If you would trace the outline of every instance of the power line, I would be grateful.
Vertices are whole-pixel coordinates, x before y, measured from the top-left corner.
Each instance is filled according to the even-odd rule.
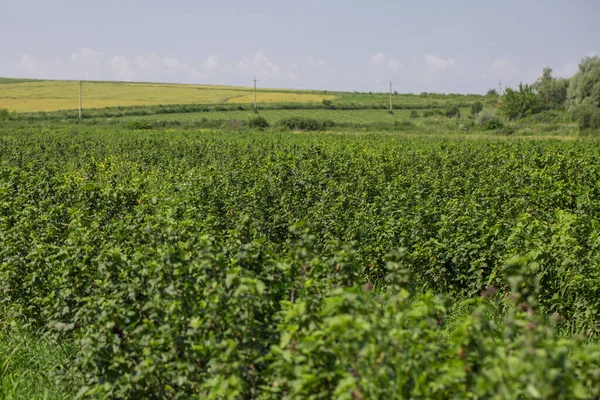
[[[254,109],[255,113],[258,113],[257,102],[257,81],[256,76],[253,81],[254,83]]]

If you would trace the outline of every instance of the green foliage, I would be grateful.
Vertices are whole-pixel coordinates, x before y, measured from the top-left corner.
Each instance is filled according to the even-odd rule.
[[[336,108],[333,103],[332,100],[328,99],[325,99],[322,101],[322,105],[326,108],[330,109],[334,109]]]
[[[492,88],[487,91],[486,96],[491,97],[498,97],[498,91],[496,89]]]
[[[150,122],[142,120],[131,120],[126,123],[125,126],[130,129],[139,130],[149,130],[153,128],[152,124]]]
[[[459,107],[455,106],[448,106],[444,111],[445,116],[449,118],[455,118],[453,117],[459,118],[462,116],[461,115]]]
[[[569,85],[569,80],[565,79],[555,79],[552,75],[552,68],[544,68],[542,77],[540,78],[532,85],[534,89],[538,94],[543,105],[546,109],[557,110],[565,109],[565,103],[567,96],[567,92]]]
[[[0,109],[0,121],[6,121],[12,119],[12,116],[10,112],[6,109]]]
[[[574,120],[576,121],[580,130],[591,129],[600,129],[600,108],[588,104],[586,105],[581,105],[573,109],[572,110]]]
[[[504,127],[504,124],[501,119],[500,119],[496,117],[490,119],[483,125],[486,130],[493,130],[500,129]]]
[[[411,110],[410,114],[410,118],[415,119],[420,118],[420,115],[418,111],[416,110]]]
[[[398,130],[410,130],[416,128],[416,126],[413,122],[406,120],[403,120],[399,121],[395,121],[394,126],[395,129]]]
[[[250,128],[259,129],[265,129],[269,127],[269,123],[268,122],[264,117],[260,116],[255,116],[257,117],[252,118],[248,121],[248,125]]]
[[[535,92],[532,86],[528,85],[524,85],[521,83],[518,90],[519,91],[507,88],[502,98],[500,107],[505,116],[511,120],[513,120],[529,116],[541,112],[543,109],[543,105],[539,96]]]
[[[282,119],[279,123],[281,126],[291,130],[306,131],[318,131],[325,130],[336,125],[332,120],[318,120],[306,117],[291,117],[289,118]]]
[[[427,110],[423,112],[423,117],[428,118],[426,117],[439,116],[445,115],[441,110],[433,109],[431,110]]]
[[[65,366],[68,389],[91,398],[550,398],[593,398],[599,396],[600,352],[598,345],[600,305],[600,205],[597,194],[599,144],[592,141],[489,141],[418,138],[397,134],[344,135],[324,133],[301,135],[288,132],[176,130],[143,132],[124,130],[124,126],[48,125],[36,132],[31,125],[12,122],[0,132],[0,302],[10,306],[16,321],[53,334],[28,338],[21,343],[54,343],[54,351],[34,350],[44,362]],[[28,373],[30,352],[12,358],[14,332],[0,325],[0,366],[9,365],[9,382],[41,381],[21,394],[33,396],[43,386],[68,398],[72,392],[51,386],[61,381],[45,366]],[[439,124],[439,119],[419,120],[419,124]]]
[[[482,103],[478,101],[479,102],[475,102],[471,107],[471,115],[477,115],[481,112],[483,111],[484,107]]]
[[[0,306],[0,399],[72,399],[76,392],[73,387],[74,382],[67,380],[65,375],[72,363],[71,359],[75,355],[69,343],[61,343],[50,337],[37,335],[30,329],[23,327],[22,323],[6,307]]]
[[[567,96],[567,102],[569,109],[573,111],[580,106],[587,106],[600,107],[600,56],[586,57],[580,62],[578,72],[571,78]]]

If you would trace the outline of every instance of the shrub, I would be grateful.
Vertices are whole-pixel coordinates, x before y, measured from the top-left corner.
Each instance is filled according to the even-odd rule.
[[[501,110],[510,120],[514,120],[538,113],[543,110],[543,105],[539,96],[535,92],[532,86],[528,85],[524,85],[521,83],[517,91],[507,87],[506,92],[501,101]]]
[[[244,124],[242,120],[236,119],[230,119],[226,122],[225,126],[227,130],[232,131],[237,131],[241,130]]]
[[[128,129],[143,130],[149,130],[153,128],[152,124],[150,122],[141,120],[130,120],[132,121],[128,121],[125,125]]]
[[[303,117],[291,117],[283,119],[279,123],[280,125],[291,130],[317,131],[324,130],[328,128],[332,127],[336,124],[330,120],[323,120],[321,121],[314,119]]]
[[[471,115],[476,115],[480,113],[484,108],[481,102],[477,101],[479,102],[475,102],[471,107]]]
[[[460,110],[458,106],[449,106],[445,109],[444,113],[446,117],[450,118],[454,118],[454,117],[458,118],[462,117],[461,116]]]
[[[487,91],[486,96],[491,97],[496,97],[498,96],[498,92],[497,90],[492,88]]]
[[[410,114],[410,118],[411,118],[415,119],[420,117],[420,115],[417,110],[412,110]]]
[[[487,121],[484,126],[486,130],[493,130],[500,129],[504,127],[504,123],[499,118],[495,117]]]
[[[250,127],[256,129],[265,129],[269,127],[269,123],[268,122],[264,117],[260,116],[256,116],[252,118],[248,121],[249,128]]]
[[[322,105],[327,108],[331,109],[335,109],[335,106],[334,106],[332,101],[328,99],[324,99],[322,102]]]
[[[580,130],[589,129],[600,129],[600,108],[595,107],[590,105],[583,105],[578,107],[573,110],[574,119],[577,123]]]
[[[0,109],[0,121],[5,120],[9,120],[13,119],[13,114],[12,114],[6,109]]]
[[[405,120],[401,120],[403,121],[395,121],[394,127],[398,130],[409,130],[415,128],[415,124],[413,122]]]
[[[431,110],[427,110],[423,113],[423,117],[439,116],[443,115],[442,111],[441,111],[437,109],[429,109]]]

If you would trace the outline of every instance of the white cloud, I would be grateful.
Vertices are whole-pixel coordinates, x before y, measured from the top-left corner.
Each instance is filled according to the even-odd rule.
[[[9,76],[45,79],[75,79],[98,80],[120,80],[165,81],[198,82],[206,79],[217,70],[219,63],[218,56],[209,56],[195,65],[176,58],[160,57],[154,53],[129,57],[121,55],[106,55],[96,49],[85,47],[79,51],[62,57],[39,59],[25,53],[17,60],[0,63],[0,75]]]
[[[425,66],[429,71],[434,72],[443,71],[454,66],[456,61],[452,58],[444,59],[435,55],[427,54],[424,56]]]
[[[245,73],[258,75],[278,77],[280,73],[280,67],[272,62],[262,51],[260,51],[251,56],[245,57],[240,61],[238,62],[238,66],[239,70]]]
[[[209,56],[208,58],[204,60],[204,66],[206,70],[210,72],[214,71],[218,68],[219,64],[219,58],[216,56]]]
[[[173,70],[178,67],[180,63],[179,59],[175,58],[164,58],[163,61],[164,65],[168,68],[172,70]]]
[[[152,53],[147,56],[142,55],[134,58],[133,62],[136,67],[140,69],[153,69],[159,67],[160,63],[159,57],[156,54]]]
[[[319,60],[317,61],[312,55],[308,55],[306,58],[306,65],[310,66],[308,67],[313,67],[322,68],[326,66],[327,66],[328,62],[325,60]]]
[[[376,54],[371,58],[371,65],[377,69],[381,69],[385,68],[390,70],[397,71],[403,67],[401,63],[391,57],[386,57],[384,53],[380,52]]]
[[[114,56],[109,62],[116,76],[121,80],[129,81],[136,75],[131,69],[131,64],[127,58],[123,56]]]
[[[511,60],[504,58],[494,60],[493,65],[492,63],[491,69],[495,75],[505,75],[514,73],[518,71],[518,69],[515,64],[510,61]]]

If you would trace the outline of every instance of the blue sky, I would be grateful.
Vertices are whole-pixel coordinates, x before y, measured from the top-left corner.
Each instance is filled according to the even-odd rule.
[[[498,86],[498,80],[514,88],[520,81],[533,82],[544,67],[550,65],[558,76],[572,76],[582,56],[600,53],[600,0],[505,0],[405,1],[305,0],[301,1],[245,0],[200,1],[196,0],[124,0],[84,1],[0,0],[0,76],[40,78],[202,83],[250,86],[255,75],[260,86],[358,91],[386,91],[390,79],[398,92],[446,92],[479,93]]]

